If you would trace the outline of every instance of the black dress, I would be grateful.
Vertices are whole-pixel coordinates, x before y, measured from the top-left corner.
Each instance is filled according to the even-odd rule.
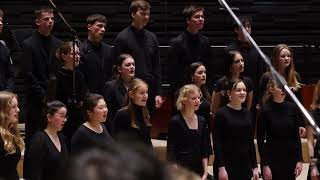
[[[141,143],[147,145],[148,147],[152,147],[151,139],[150,134],[150,126],[146,125],[143,119],[142,107],[137,105],[133,104],[133,110],[136,118],[137,126],[139,127],[133,127],[131,124],[131,118],[130,114],[129,109],[125,108],[119,110],[116,114],[114,119],[113,132],[113,136],[117,138],[118,138],[123,135],[127,138],[129,138],[138,143]]]
[[[106,129],[106,127],[101,123],[102,129],[103,127],[103,131],[102,133],[98,133],[90,129],[84,125],[81,125],[74,134],[71,141],[71,151],[72,155],[74,155],[93,148],[99,148],[104,149],[111,145],[113,141],[111,137]]]
[[[316,109],[311,111],[310,114],[313,116],[314,120],[319,127],[320,123],[320,108],[318,108]],[[314,157],[320,159],[320,137],[318,134],[318,137],[314,137],[318,140],[315,142],[317,142],[314,149]],[[320,163],[319,163],[320,161],[319,160],[316,164],[319,171],[320,169]]]
[[[229,180],[250,180],[252,176],[252,170],[257,167],[254,141],[254,137],[252,131],[251,118],[252,118],[250,113],[247,109],[243,108],[240,110],[231,109],[228,105],[218,110],[214,117],[213,136],[213,145],[215,157],[213,167],[214,174],[218,180],[219,167],[224,166],[228,174]]]
[[[17,170],[17,165],[19,161],[21,156],[21,152],[19,148],[19,147],[16,146],[16,153],[11,154],[7,154],[7,152],[4,148],[4,143],[1,137],[0,140],[0,179],[9,180],[19,180],[19,178]]]
[[[168,160],[169,160],[178,164],[193,171],[201,176],[204,174],[203,170],[202,159],[208,157],[208,135],[208,131],[206,122],[204,118],[198,115],[198,129],[190,129],[184,119],[181,113],[179,113],[170,120],[168,128],[168,141],[167,148]]]
[[[302,157],[301,142],[299,134],[299,118],[301,117],[299,114],[299,110],[295,104],[285,101],[282,103],[278,103],[271,101],[263,106],[262,105],[261,111],[260,120],[258,120],[257,133],[257,138],[259,150],[261,161],[262,166],[268,165],[271,170],[273,180],[280,180],[287,179],[285,180],[295,179],[295,175],[294,173],[297,162],[303,162]]]
[[[65,169],[68,157],[68,152],[66,144],[63,135],[59,134],[58,135],[60,141],[61,147],[60,153],[46,132],[42,131],[37,133],[33,136],[31,140],[29,149],[26,155],[28,166],[29,169],[24,169],[28,175],[25,178],[28,180],[53,180],[62,179],[64,170]]]

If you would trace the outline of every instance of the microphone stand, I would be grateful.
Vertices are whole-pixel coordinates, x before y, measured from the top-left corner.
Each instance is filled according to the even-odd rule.
[[[49,1],[54,9],[65,24],[66,25],[73,36],[73,56],[73,68],[72,85],[72,97],[68,99],[68,102],[74,105],[78,104],[77,103],[76,84],[76,70],[75,72],[76,64],[76,58],[75,49],[77,45],[79,48],[80,41],[77,35],[77,34],[76,30],[72,28],[68,22],[66,20],[62,14],[58,9],[52,0],[49,0]]]
[[[285,79],[276,71],[272,65],[270,60],[262,51],[251,36],[246,30],[242,23],[234,13],[226,2],[225,0],[218,0],[221,6],[225,8],[229,13],[240,28],[245,36],[250,42],[257,51],[264,61],[269,67],[272,75],[275,80],[282,85],[294,102],[299,108],[300,110],[304,115],[317,134],[318,135],[320,135],[320,129],[316,123],[315,122],[313,118],[303,106],[294,94],[288,85]]]

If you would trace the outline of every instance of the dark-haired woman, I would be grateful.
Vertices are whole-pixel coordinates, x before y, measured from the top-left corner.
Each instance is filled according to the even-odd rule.
[[[125,102],[126,94],[127,96],[127,91],[129,84],[134,77],[135,73],[135,62],[131,55],[127,54],[121,54],[118,58],[113,68],[113,78],[114,80],[106,82],[104,89],[104,97],[106,100],[108,107],[108,115],[107,128],[110,133],[113,130],[111,129],[112,125],[113,119],[117,111],[123,107]]]
[[[120,139],[120,137],[132,138],[135,143],[143,144],[147,146],[152,147],[150,132],[151,124],[149,120],[150,117],[146,105],[148,97],[148,85],[141,79],[136,78],[131,81],[128,88],[127,105],[116,113],[114,120],[113,135],[117,138],[115,139]]]
[[[71,140],[71,152],[73,155],[87,150],[93,148],[99,148],[103,149],[108,147],[113,141],[106,128],[104,124],[107,118],[107,113],[108,111],[106,103],[102,95],[96,94],[89,94],[84,98],[83,109],[84,113],[86,122],[81,125],[76,131],[73,136]]]
[[[242,106],[249,110],[250,110],[252,104],[253,92],[253,85],[252,80],[248,77],[242,76],[241,73],[244,72],[244,61],[245,61],[239,51],[229,51],[228,54],[226,61],[225,74],[223,77],[218,80],[213,92],[212,94],[211,113],[212,111],[213,115],[217,112],[218,109],[226,105],[230,101],[229,97],[227,93],[227,86],[229,82],[229,81],[241,79],[244,83],[246,87],[247,95],[246,101],[242,103]]]
[[[247,94],[246,86],[242,80],[230,80],[227,86],[226,92],[230,100],[228,104],[217,111],[214,117],[213,134],[213,145],[215,157],[214,162],[213,169],[216,179],[223,180],[250,180],[252,176],[254,180],[259,178],[256,158],[256,154],[254,142],[254,138],[252,128],[252,120],[251,114],[246,108],[242,107],[242,103],[245,102]]]
[[[26,155],[27,160],[26,164],[28,168],[24,168],[27,176],[25,178],[28,180],[52,180],[61,179],[63,176],[63,171],[65,167],[67,161],[68,155],[68,150],[65,141],[64,136],[58,133],[58,132],[62,130],[63,126],[66,121],[66,117],[67,111],[66,106],[62,102],[58,101],[54,101],[47,103],[47,111],[46,128],[42,131],[37,133],[32,137],[29,148]]]

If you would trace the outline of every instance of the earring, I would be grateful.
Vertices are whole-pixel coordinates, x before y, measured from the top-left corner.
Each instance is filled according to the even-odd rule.
[[[231,96],[229,96],[229,102],[231,100]]]

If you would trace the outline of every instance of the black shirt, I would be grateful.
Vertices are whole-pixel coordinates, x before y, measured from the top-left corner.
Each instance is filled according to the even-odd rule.
[[[0,179],[9,180],[19,180],[19,178],[17,170],[17,165],[21,157],[21,152],[19,148],[19,147],[16,146],[16,152],[12,154],[8,154],[6,150],[4,148],[4,143],[2,137],[0,137]]]
[[[63,135],[59,134],[58,135],[61,146],[61,151],[59,152],[57,148],[52,141],[46,132],[42,131],[35,134],[32,138],[29,149],[27,151],[26,157],[28,160],[27,162],[29,167],[27,180],[52,180],[61,179],[63,176],[64,168],[66,167],[66,163],[68,158],[68,152],[66,144]]]

